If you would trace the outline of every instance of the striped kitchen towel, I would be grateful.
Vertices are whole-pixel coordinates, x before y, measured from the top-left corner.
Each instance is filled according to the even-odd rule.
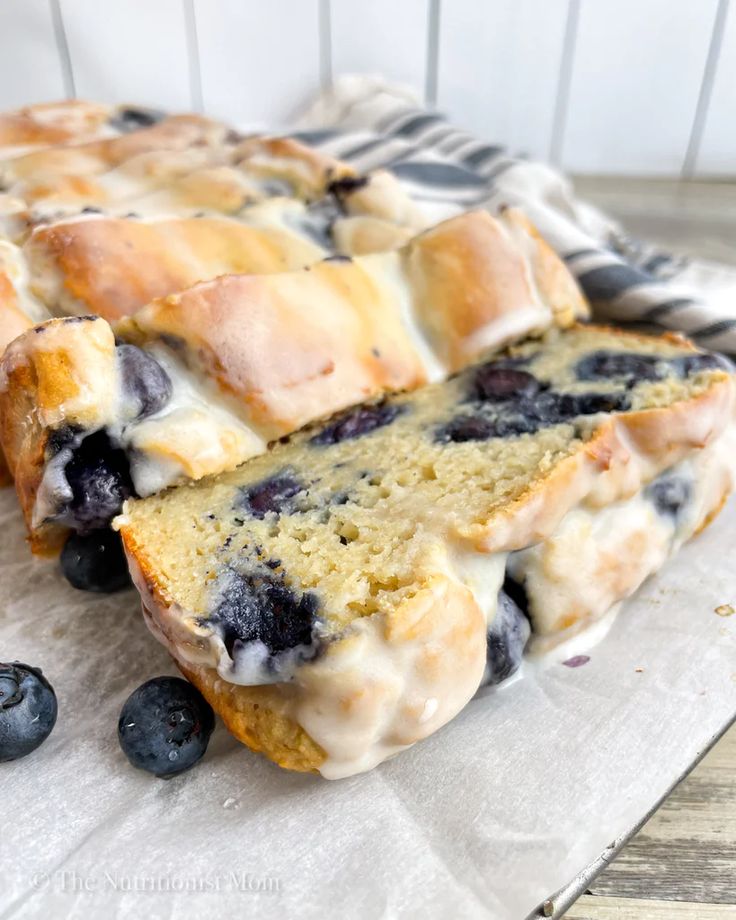
[[[434,219],[442,219],[469,207],[483,207],[493,211],[504,205],[521,206],[565,260],[591,301],[596,318],[631,323],[642,323],[682,331],[707,348],[736,355],[736,269],[671,254],[627,237],[618,225],[595,208],[577,199],[567,178],[547,165],[512,156],[503,146],[482,140],[452,126],[440,113],[421,108],[409,92],[370,76],[348,76],[338,79],[331,90],[320,95],[296,123],[298,137],[364,171],[389,167]]]

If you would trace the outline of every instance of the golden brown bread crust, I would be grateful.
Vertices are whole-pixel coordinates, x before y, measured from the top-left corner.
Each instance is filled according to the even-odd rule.
[[[110,113],[110,106],[91,103],[80,100],[69,100],[60,102],[31,105],[15,111],[0,114],[0,155],[4,154],[2,148],[41,146],[49,146],[81,139],[95,134],[106,122]]]
[[[0,165],[4,184],[27,205],[26,222],[33,225],[51,208],[74,214],[86,206],[147,214],[188,212],[193,214],[205,208],[233,215],[249,204],[277,194],[308,202],[324,197],[336,180],[356,177],[353,168],[289,138],[254,137],[236,146],[237,136],[214,123],[190,144],[172,143],[172,129],[162,137],[138,136],[153,127],[101,142],[112,147],[81,144],[54,147],[10,159]],[[354,196],[350,188],[341,199],[349,213],[383,216],[383,222],[412,226],[415,230],[424,225],[423,217],[394,178],[388,184],[380,173]]]
[[[204,373],[250,408],[250,418],[274,440],[309,421],[388,390],[411,389],[427,381],[427,370],[419,359],[422,349],[402,325],[396,299],[410,299],[419,331],[430,329],[431,340],[456,344],[449,358],[444,347],[439,348],[447,372],[453,372],[489,349],[529,331],[542,331],[554,321],[566,326],[575,318],[569,301],[552,316],[548,305],[538,300],[528,276],[529,264],[499,226],[486,212],[467,212],[417,236],[399,252],[342,262],[327,260],[298,273],[221,278],[156,301],[139,311],[120,330],[128,337],[140,343],[164,337],[179,339]],[[574,305],[584,312],[582,297]]]
[[[247,409],[248,418],[267,440],[274,440],[314,419],[388,390],[415,388],[426,380],[423,369],[391,301],[372,278],[357,265],[320,262],[304,273],[263,276],[233,275],[195,286],[183,293],[159,300],[140,311],[120,328],[128,339],[139,341],[173,337],[185,344],[187,356],[198,363],[200,373],[213,380]]]
[[[506,208],[499,214],[499,219],[519,242],[525,240],[529,251],[533,279],[544,301],[550,304],[556,315],[568,317],[568,322],[587,316],[589,309],[587,303],[575,279],[562,260],[541,235],[530,219],[519,208]]]
[[[33,325],[31,321],[20,308],[14,284],[6,272],[0,266],[0,312],[2,319],[0,326],[0,357],[8,344]]]
[[[153,151],[180,150],[199,145],[216,145],[223,142],[229,130],[224,125],[200,115],[177,115],[166,118],[154,125],[114,137],[77,144],[60,145],[32,152],[12,159],[4,164],[3,171],[7,181],[18,181],[43,176],[48,178],[67,175],[82,176],[94,176],[115,167],[135,156]]]
[[[121,219],[101,219],[69,221],[38,228],[24,246],[36,291],[51,307],[63,303],[67,313],[93,313],[112,320],[132,313],[156,298],[165,296],[221,274],[281,272],[299,268],[322,257],[321,248],[294,234],[274,228],[256,228],[223,218],[181,218],[148,223]]]
[[[3,353],[7,345],[18,336],[32,325],[29,319],[21,310],[18,304],[15,288],[9,276],[0,267],[0,314],[2,318],[0,325],[0,357]],[[11,485],[13,480],[1,444],[0,445],[0,486]]]
[[[532,225],[514,211],[509,210],[493,221],[485,212],[473,212],[445,222],[417,237],[405,256],[417,301],[421,306],[420,320],[434,347],[452,372],[460,369],[477,356],[514,338],[520,322],[534,326],[534,315],[544,303],[544,310],[538,319],[543,327],[551,309],[556,322],[563,327],[588,315],[586,302],[564,265],[535,231]],[[509,234],[505,226],[513,217],[525,233]],[[503,330],[507,327],[511,334],[504,338]]]

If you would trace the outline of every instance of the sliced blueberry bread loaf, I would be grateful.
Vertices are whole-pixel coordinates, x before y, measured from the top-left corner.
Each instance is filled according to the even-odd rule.
[[[585,314],[585,304],[566,269],[519,215],[509,210],[497,221],[484,212],[466,213],[424,233],[397,251],[354,258],[329,259],[296,273],[226,276],[154,302],[114,327],[95,317],[56,319],[35,327],[13,342],[0,363],[0,439],[16,481],[35,550],[42,552],[57,550],[70,528],[85,531],[106,525],[128,495],[149,495],[175,482],[230,469],[309,422],[391,390],[409,390],[457,371],[491,350]]]
[[[530,627],[540,643],[564,638],[598,619],[637,588],[665,559],[715,515],[733,486],[735,379],[724,359],[699,352],[677,337],[649,338],[596,327],[577,327],[525,343],[443,382],[360,406],[298,434],[236,470],[127,504],[117,521],[150,627],[240,740],[285,767],[337,777],[364,770],[430,734],[456,715],[484,682],[501,680],[515,667]]]

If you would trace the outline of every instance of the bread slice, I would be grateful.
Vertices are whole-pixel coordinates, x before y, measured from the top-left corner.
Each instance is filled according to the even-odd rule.
[[[7,191],[2,196],[0,228],[6,237],[21,244],[36,227],[103,215],[130,220],[225,216],[248,224],[269,218],[251,210],[254,205],[267,202],[287,208],[278,225],[311,233],[322,245],[331,236],[339,247],[356,245],[355,251],[375,251],[397,245],[428,224],[425,217],[393,176],[383,170],[362,177],[350,166],[289,138],[260,136],[246,139],[222,125],[197,116],[180,116],[126,135],[92,143],[52,147],[0,162],[0,179]],[[292,207],[294,202],[305,203],[301,213]]]
[[[79,144],[112,137],[153,125],[164,118],[163,113],[144,108],[120,105],[110,105],[77,100],[66,100],[58,102],[33,104],[14,111],[0,113],[0,158],[7,159],[21,156],[31,152],[60,145]]]
[[[391,390],[409,390],[457,371],[491,350],[549,328],[550,324],[567,325],[586,312],[586,305],[569,273],[521,214],[508,210],[496,221],[484,212],[469,212],[425,232],[397,251],[353,258],[328,259],[296,273],[225,276],[153,302],[112,329],[103,319],[84,317],[50,320],[12,342],[0,364],[0,440],[12,470],[36,552],[55,552],[71,527],[84,529],[105,524],[118,507],[93,512],[86,499],[78,515],[65,471],[69,463],[99,466],[106,479],[105,495],[134,491],[145,496],[175,482],[230,469],[309,422]],[[116,484],[112,482],[111,454],[115,455]]]
[[[150,627],[240,740],[285,767],[337,777],[364,770],[435,731],[458,713],[485,680],[500,679],[525,638],[524,615],[541,641],[560,640],[601,617],[716,514],[732,485],[735,379],[723,359],[701,353],[677,337],[652,338],[584,325],[520,345],[445,382],[359,407],[310,429],[232,472],[127,504],[117,521]]]

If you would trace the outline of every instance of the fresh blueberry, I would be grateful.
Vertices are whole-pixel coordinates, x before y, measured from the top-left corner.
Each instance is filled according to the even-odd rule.
[[[111,126],[124,133],[153,126],[164,118],[164,113],[158,110],[136,107],[126,107],[119,110],[114,117],[110,119]]]
[[[524,650],[530,635],[530,624],[522,610],[505,591],[499,591],[496,614],[489,626],[487,637],[487,664],[482,686],[498,684],[505,680],[518,670],[521,663]]]
[[[162,778],[174,776],[194,766],[205,753],[215,724],[213,711],[199,691],[187,681],[174,677],[158,677],[145,682],[133,692],[123,706],[118,724],[118,736],[121,748],[132,765]]]
[[[326,445],[338,443],[365,435],[390,424],[403,412],[405,407],[400,405],[385,402],[377,404],[359,406],[344,413],[310,439],[310,443],[318,445]]]
[[[170,400],[172,393],[172,383],[169,376],[161,365],[147,352],[133,345],[120,343],[117,348],[123,384],[129,396],[134,400],[136,409],[135,418],[140,419],[145,418],[161,410]]]
[[[483,400],[506,400],[523,397],[531,397],[540,390],[540,383],[533,375],[525,371],[494,364],[487,364],[478,369],[473,378],[473,392],[476,397]]]
[[[263,519],[267,513],[272,512],[277,514],[294,512],[294,504],[292,499],[305,490],[304,486],[292,475],[286,471],[241,490],[241,496],[238,500],[236,506],[237,510],[247,510],[250,514],[259,519]]]
[[[61,563],[62,573],[72,586],[80,590],[102,593],[113,593],[129,586],[131,582],[121,540],[119,534],[105,527],[85,534],[73,533],[68,537],[61,554]]]
[[[218,628],[230,657],[236,658],[239,651],[250,644],[258,644],[269,658],[263,663],[275,673],[278,669],[274,656],[296,649],[301,648],[303,661],[316,655],[314,636],[319,603],[316,595],[308,591],[299,595],[284,583],[283,576],[265,568],[247,574],[228,570],[222,581],[216,607],[209,617],[201,623]]]
[[[119,511],[124,501],[134,493],[128,462],[124,452],[112,446],[105,432],[101,431],[85,438],[73,454],[64,471],[73,497],[68,504],[67,515],[79,530],[86,531],[105,526]]]
[[[574,368],[578,380],[609,380],[616,379],[623,380],[630,384],[644,380],[657,380],[662,378],[664,374],[661,359],[655,355],[638,354],[630,352],[621,352],[600,350],[591,353],[579,360]]]
[[[57,716],[57,700],[53,689],[40,670],[18,662],[0,664],[0,763],[14,760],[26,756],[39,747],[50,734],[55,724]]]
[[[659,514],[671,517],[676,519],[690,500],[692,492],[691,483],[680,476],[674,475],[665,475],[659,477],[647,486],[644,495],[651,500]]]

